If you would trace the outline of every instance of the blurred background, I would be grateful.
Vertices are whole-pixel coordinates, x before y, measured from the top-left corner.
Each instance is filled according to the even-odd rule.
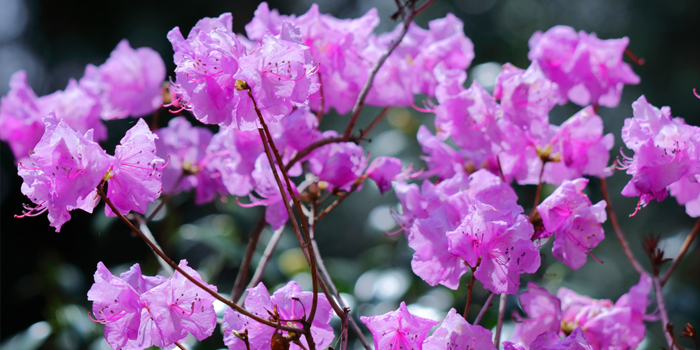
[[[624,118],[631,117],[631,103],[643,93],[654,106],[671,106],[673,115],[684,117],[689,124],[700,125],[700,102],[691,91],[700,84],[700,2],[689,0],[665,1],[639,0],[439,0],[415,20],[425,28],[428,21],[451,12],[463,20],[465,33],[474,42],[476,57],[469,70],[469,83],[474,79],[489,89],[504,62],[527,68],[528,40],[532,33],[561,23],[606,38],[630,37],[630,49],[647,63],[633,68],[642,79],[641,85],[626,87],[618,109],[600,108],[606,130],[616,136],[615,157],[621,144],[620,133]],[[53,233],[45,216],[15,220],[25,201],[9,147],[3,142],[0,151],[1,255],[0,346],[4,349],[109,349],[102,336],[103,326],[90,321],[86,315],[91,306],[86,297],[97,262],[102,261],[116,274],[139,262],[146,274],[158,274],[159,265],[145,244],[114,218],[106,218],[101,204],[94,215],[75,210],[61,233]],[[176,25],[186,34],[198,19],[233,12],[235,32],[243,32],[257,6],[257,1],[158,1],[0,0],[0,95],[6,95],[10,75],[21,68],[27,71],[29,82],[39,96],[65,87],[70,77],[80,78],[87,63],[102,64],[122,37],[128,39],[133,47],[150,46],[161,54],[172,76],[172,49],[165,36]],[[372,183],[367,182],[362,192],[354,194],[318,226],[317,239],[334,281],[352,306],[354,316],[379,314],[395,310],[404,299],[413,312],[439,320],[452,306],[462,311],[466,297],[466,275],[459,291],[429,286],[410,271],[411,250],[402,236],[388,237],[382,232],[396,228],[388,212],[398,204],[392,191],[381,197]],[[240,208],[232,200],[195,206],[191,193],[174,196],[150,228],[167,253],[176,260],[184,258],[223,293],[230,291],[245,249],[245,242],[262,211]],[[591,260],[581,269],[573,272],[551,255],[551,242],[543,248],[542,268],[534,275],[522,275],[523,287],[530,280],[555,292],[561,285],[592,297],[616,300],[638,281],[607,222],[607,239],[593,251],[603,264]],[[619,171],[609,181],[614,207],[637,258],[649,267],[639,242],[646,235],[660,235],[667,257],[674,258],[694,222],[672,198],[651,204],[631,219],[637,199],[618,195],[630,177]],[[374,156],[396,156],[422,167],[415,135],[419,123],[433,127],[431,117],[409,109],[395,108],[371,134],[372,142],[365,147]],[[678,331],[688,321],[700,327],[700,256],[695,243],[664,290],[669,316]],[[311,280],[294,236],[286,232],[263,279],[271,290],[292,278],[308,289]],[[318,1],[321,12],[342,18],[357,17],[376,6],[381,20],[377,32],[389,31],[397,24],[390,19],[396,8],[393,0]],[[313,0],[271,1],[269,5],[284,14],[307,12]],[[104,145],[110,152],[134,119],[108,123],[110,138]],[[651,323],[641,348],[656,349],[664,344],[659,323]],[[580,109],[572,104],[553,108],[551,122],[559,124]],[[219,329],[214,336],[200,344],[188,340],[191,349],[216,349],[224,347]],[[331,114],[323,119],[322,129],[343,129],[348,117]],[[525,211],[531,209],[535,186],[516,187]],[[477,283],[469,320],[473,320],[485,299],[486,291]],[[588,194],[594,203],[602,199],[597,179],[591,181]],[[378,111],[367,107],[357,125],[365,126]],[[496,306],[490,308],[482,326],[495,326]],[[264,231],[255,264],[272,232]],[[518,309],[516,297],[508,297],[508,313]],[[360,347],[351,334],[351,349]],[[512,322],[506,323],[506,333],[512,330]]]

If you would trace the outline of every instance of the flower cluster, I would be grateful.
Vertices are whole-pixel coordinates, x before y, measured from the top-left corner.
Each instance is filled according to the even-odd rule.
[[[522,308],[529,318],[525,319],[518,316],[515,332],[511,340],[525,349],[537,349],[536,345],[542,334],[555,334],[568,335],[579,329],[583,330],[583,335],[593,349],[633,349],[644,339],[645,329],[643,321],[651,285],[651,278],[645,275],[641,277],[639,283],[631,288],[629,292],[619,298],[617,302],[613,303],[609,300],[599,300],[577,294],[567,288],[560,288],[555,298],[544,289],[530,283],[527,292],[520,293],[519,300]]]
[[[214,297],[205,292],[177,271],[169,278],[158,276],[143,276],[139,264],[133,265],[130,270],[116,277],[100,262],[94,275],[94,283],[88,293],[88,300],[93,301],[91,320],[105,325],[104,337],[114,349],[143,349],[155,346],[162,348],[171,348],[176,342],[184,340],[190,333],[200,340],[211,336],[216,327],[216,316],[213,305]],[[182,260],[178,268],[216,292],[216,286],[206,284],[195,270],[189,267],[186,260]]]
[[[263,283],[248,290],[248,295],[245,300],[245,308],[255,315],[266,318],[275,323],[282,324],[299,329],[299,333],[283,331],[278,331],[274,328],[260,323],[255,322],[231,309],[226,310],[222,327],[224,335],[224,341],[230,350],[265,349],[270,347],[271,340],[276,338],[287,344],[285,348],[296,350],[308,349],[307,335],[303,334],[303,323],[308,320],[312,304],[313,293],[303,291],[296,282],[292,281],[276,291],[271,296]],[[333,328],[329,325],[333,312],[327,299],[322,294],[318,296],[318,305],[310,329],[310,333],[317,347],[322,348],[328,347],[334,339]]]
[[[96,141],[106,140],[108,131],[100,119],[109,120],[130,116],[139,117],[151,113],[160,107],[163,101],[162,85],[166,75],[164,62],[156,52],[149,48],[132,49],[127,40],[122,40],[116,47],[107,61],[99,67],[88,65],[82,78],[78,81],[71,79],[65,90],[60,90],[46,96],[38,97],[27,83],[25,71],[17,71],[10,80],[10,92],[0,101],[0,139],[9,144],[17,161],[24,159],[39,141],[44,131],[43,117],[53,111],[58,120],[63,121],[72,128],[82,133],[91,130]]]
[[[117,147],[114,156],[109,155],[94,140],[92,128],[83,135],[71,128],[64,120],[59,121],[52,111],[44,118],[45,132],[36,146],[30,153],[29,158],[19,162],[17,174],[23,178],[22,191],[36,206],[25,206],[26,210],[24,214],[16,217],[35,216],[47,211],[50,224],[59,232],[62,225],[70,219],[70,211],[78,208],[91,213],[99,201],[97,186],[106,182],[110,185],[106,195],[123,215],[132,210],[144,214],[149,203],[158,198],[162,190],[161,183],[161,171],[165,161],[156,155],[155,136],[141,118],[126,134]],[[110,207],[106,207],[106,215],[115,216]]]
[[[161,58],[149,48],[133,49],[123,40],[101,67],[88,66],[80,81],[71,80],[65,90],[37,98],[21,70],[11,77],[11,89],[0,105],[0,139],[9,143],[17,159],[23,193],[33,202],[19,218],[48,212],[49,223],[59,231],[74,209],[92,212],[102,197],[107,202],[106,215],[123,217],[131,211],[142,213],[162,194],[169,196],[193,189],[196,204],[232,197],[242,207],[265,206],[264,221],[275,230],[285,227],[296,209],[302,224],[294,228],[310,266],[317,266],[314,237],[305,224],[319,220],[351,193],[360,190],[369,177],[382,194],[393,189],[401,207],[392,213],[414,252],[411,263],[413,272],[430,285],[459,289],[463,275],[470,274],[469,299],[476,280],[493,294],[517,294],[526,317],[515,315],[516,330],[504,349],[625,349],[637,347],[645,335],[644,317],[652,278],[641,272],[641,281],[617,301],[591,299],[561,287],[556,297],[532,283],[520,294],[521,274],[537,272],[541,264],[540,249],[553,236],[552,254],[573,270],[581,268],[594,248],[603,241],[608,201],[592,203],[586,193],[590,177],[604,179],[613,173],[609,161],[614,135],[604,133],[598,106],[617,107],[624,84],[636,84],[640,80],[622,59],[628,38],[606,40],[560,25],[530,38],[530,65],[524,69],[505,63],[491,93],[476,81],[466,88],[466,71],[474,57],[473,45],[463,32],[463,23],[452,14],[430,21],[426,30],[406,19],[389,33],[374,34],[380,20],[375,9],[356,19],[340,19],[321,13],[315,4],[302,16],[285,16],[261,3],[243,35],[232,32],[232,14],[202,19],[184,36],[177,26],[166,35],[174,50],[175,80],[164,88],[165,68]],[[173,348],[190,334],[201,340],[212,335],[217,322],[213,304],[217,286],[207,284],[183,259],[171,278],[142,276],[138,263],[117,278],[100,262],[87,298],[93,302],[92,320],[105,325],[105,339],[115,349]],[[621,194],[640,198],[638,209],[654,199],[663,200],[669,191],[691,216],[700,216],[700,129],[671,116],[669,107],[658,109],[641,97],[633,105],[633,118],[625,120],[621,138],[635,154],[616,165],[633,177]],[[244,307],[229,303],[222,322],[223,341],[229,349],[324,349],[334,345],[333,310],[345,325],[352,316],[332,299],[328,287],[312,268],[314,291],[305,291],[293,280],[270,295],[262,281],[247,291]],[[344,133],[319,128],[322,116],[332,108],[342,115],[365,103],[380,107],[408,106],[435,115],[433,130],[421,124],[416,135],[426,166],[421,172],[393,157],[370,158],[363,146],[366,133],[353,137],[354,118]],[[397,311],[359,318],[372,333],[376,350],[498,349],[489,330],[469,323],[452,308],[442,322],[413,315],[403,301]],[[98,143],[108,134],[101,120],[147,115],[161,106],[177,108],[166,126],[152,131],[141,118],[128,130],[111,156]],[[584,107],[558,126],[550,123],[550,110],[571,101]],[[527,216],[512,184],[538,186],[532,211]],[[132,226],[161,258],[166,256],[148,237]],[[542,183],[557,187],[540,202]],[[415,94],[428,96],[423,109],[414,104]],[[404,16],[416,9],[402,6],[396,16]],[[323,204],[331,196],[339,197],[332,205]],[[339,340],[347,347],[346,332]],[[388,108],[370,126],[383,118]]]

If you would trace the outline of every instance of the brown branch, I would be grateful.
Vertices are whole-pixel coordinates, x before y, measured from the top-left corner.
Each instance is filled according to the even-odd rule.
[[[473,323],[473,325],[478,325],[482,319],[488,309],[492,304],[493,299],[495,295],[494,293],[490,292],[490,293],[476,318]]]
[[[293,165],[302,160],[306,156],[318,148],[331,143],[335,143],[344,142],[342,137],[332,137],[330,138],[325,138],[314,142],[302,150],[297,153],[288,163],[285,167],[285,170],[289,171]]]
[[[387,115],[391,108],[392,107],[386,107],[378,114],[366,128],[361,131],[361,134],[358,140],[363,140],[370,131]]]
[[[669,321],[665,306],[661,289],[661,284],[658,275],[652,277],[654,286],[657,305],[662,322],[662,326],[666,340],[670,350],[674,348],[673,340],[673,336],[668,332],[667,325],[669,325]]]
[[[319,123],[319,125],[324,115],[324,109],[325,99],[323,86],[322,77],[320,72],[315,73],[317,74],[319,82],[320,103],[319,109],[316,114]]]
[[[162,249],[158,244],[155,238],[148,227],[147,223],[141,215],[135,214],[134,216],[139,225],[139,229],[143,232],[145,236],[151,240],[157,248]],[[157,258],[160,265],[165,270],[172,276],[173,270],[168,263],[159,256],[154,252]]]
[[[465,309],[464,310],[463,316],[465,320],[467,319],[469,308],[471,303],[473,286],[475,283],[474,269],[472,269],[472,273],[470,282],[468,286],[468,292]]]
[[[539,179],[535,195],[534,203],[529,217],[530,219],[534,218],[535,214],[537,211],[537,207],[539,203],[543,184],[542,179],[545,167],[546,162],[543,161],[542,167],[540,173]]]
[[[256,225],[251,234],[246,251],[237,275],[234,284],[231,294],[231,300],[234,301],[238,299],[242,294],[244,285],[251,263],[254,254],[261,234],[266,225],[265,215],[263,214]]]
[[[349,141],[354,127],[365,102],[365,100],[372,86],[375,77],[381,67],[394,50],[401,42],[406,34],[414,17],[418,13],[411,8],[407,7],[403,23],[403,28],[397,39],[392,42],[372,68],[364,86],[359,95],[353,107],[351,117],[344,131],[343,138],[345,141]],[[431,4],[433,0],[428,0],[420,9],[421,12]]]
[[[698,220],[690,233],[686,238],[682,246],[678,255],[674,260],[664,276],[660,281],[662,286],[667,282],[672,272],[673,272],[680,261],[684,256],[688,250],[694,239],[700,229],[700,218]]]
[[[494,343],[496,349],[499,349],[501,333],[502,328],[504,320],[505,312],[506,308],[507,294],[504,293],[500,295],[499,310],[497,324],[495,332]]]
[[[255,287],[262,280],[262,276],[273,254],[276,247],[279,242],[281,237],[284,230],[284,226],[274,232],[267,245],[264,252],[252,277],[246,288],[238,299],[237,305],[242,305],[247,295],[247,289]]]
[[[332,211],[336,207],[341,203],[352,193],[361,185],[364,180],[364,175],[356,179],[350,190],[350,191],[342,193],[336,200],[327,207],[317,216],[316,215],[315,221],[319,221]]]
[[[270,154],[270,148],[274,155],[277,163],[286,183],[289,194],[300,218],[302,230],[305,236],[303,241],[299,238],[299,242],[302,248],[308,251],[310,259],[309,263],[311,271],[313,290],[312,306],[308,317],[304,323],[310,325],[314,318],[317,307],[318,297],[318,279],[315,258],[312,250],[308,249],[308,245],[310,241],[309,231],[307,223],[302,219],[304,215],[299,201],[295,194],[291,185],[291,181],[284,167],[284,164],[274,143],[272,136],[252,94],[252,90],[248,87],[248,94],[252,101],[254,107],[264,131],[260,130],[261,139],[265,145],[265,149],[274,175],[278,183],[278,186],[294,228],[298,230],[296,224],[296,220],[284,193],[284,187],[279,180],[279,175]],[[312,339],[308,339],[310,350],[315,350],[315,345]]]
[[[647,274],[647,273],[638,261],[634,256],[624,235],[622,231],[614,211],[612,205],[608,192],[606,180],[604,178],[600,178],[600,183],[602,195],[606,203],[606,207],[610,221],[613,227],[619,241],[627,258],[630,262],[632,266],[640,275]]]
[[[187,350],[187,348],[179,342],[175,342],[174,344],[179,348],[182,350]]]
[[[125,216],[120,213],[111,201],[105,194],[103,187],[103,182],[97,188],[98,193],[102,199],[122,221],[148,245],[155,253],[186,278],[197,286],[217,299],[241,314],[245,315],[258,322],[274,328],[290,332],[299,332],[298,328],[281,325],[262,318],[248,311],[219,294],[208,287],[203,283],[194,278],[181,268],[150,240],[145,236],[143,232],[132,224]]]

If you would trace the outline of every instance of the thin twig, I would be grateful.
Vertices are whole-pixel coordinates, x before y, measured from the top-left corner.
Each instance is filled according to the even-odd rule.
[[[604,178],[600,178],[600,182],[601,190],[603,197],[606,203],[606,207],[610,221],[612,225],[625,254],[630,262],[632,266],[640,275],[648,274],[634,256],[624,235],[621,229],[618,221],[614,211],[612,205],[608,192],[606,180]]]
[[[187,348],[179,342],[175,342],[174,344],[179,348],[182,350],[187,350]]]
[[[146,219],[146,223],[148,223],[153,220],[158,213],[165,205],[171,197],[173,193],[168,193],[162,198],[159,204],[156,208]],[[184,172],[180,174],[178,178],[175,182],[171,190],[175,190],[179,186],[185,175]]]
[[[320,72],[315,73],[317,74],[319,82],[320,103],[320,105],[316,114],[319,124],[322,119],[324,115],[324,109],[325,99],[323,86],[322,77]]]
[[[332,137],[330,138],[325,138],[314,142],[302,150],[296,153],[296,154],[285,166],[285,170],[289,171],[293,165],[302,160],[306,156],[312,152],[316,149],[323,146],[327,144],[333,143],[344,142],[342,137]]]
[[[478,325],[482,319],[488,309],[492,304],[493,299],[495,295],[494,293],[490,292],[490,293],[476,318],[473,323],[473,325]]]
[[[469,308],[471,303],[473,286],[475,282],[474,270],[472,268],[472,273],[470,282],[468,286],[468,292],[465,309],[464,310],[463,316],[466,321],[468,314]]]
[[[265,215],[263,214],[256,225],[251,234],[246,251],[237,275],[235,281],[231,294],[231,300],[234,301],[240,297],[243,291],[248,271],[260,237],[262,232],[266,225]]]
[[[674,260],[664,276],[660,281],[662,286],[667,282],[672,272],[673,272],[680,261],[684,256],[688,250],[694,239],[700,229],[700,219],[695,223],[695,225],[690,233],[686,238],[682,246],[678,255]]]
[[[252,100],[259,120],[262,125],[266,137],[263,138],[263,142],[267,141],[269,148],[266,147],[266,153],[271,148],[286,183],[289,194],[300,218],[301,224],[302,230],[305,236],[304,241],[299,240],[300,245],[309,252],[309,262],[312,278],[312,290],[313,294],[312,305],[308,318],[304,322],[310,325],[314,319],[318,300],[318,280],[315,255],[308,247],[310,241],[309,230],[307,222],[301,219],[304,215],[300,203],[293,190],[289,176],[284,168],[284,164],[274,143],[272,136],[262,115],[257,106],[255,99],[253,98],[252,91],[248,89],[248,94]],[[284,186],[278,182],[279,189],[282,194],[285,201],[285,206],[288,208],[290,219],[295,226],[296,224],[294,216],[284,194]],[[270,158],[271,168],[278,178],[276,167]],[[313,344],[313,340],[309,340],[309,347],[313,350],[315,349],[315,344]],[[261,130],[261,136],[263,135]]]
[[[392,42],[372,68],[363,88],[360,93],[353,107],[351,117],[346,127],[342,138],[347,141],[349,140],[360,113],[364,105],[366,98],[373,83],[373,81],[379,70],[386,60],[401,42],[406,34],[414,17],[417,13],[412,8],[407,7],[403,23],[403,28],[399,36]],[[429,0],[421,7],[423,9],[431,4],[433,0]]]
[[[251,279],[246,288],[238,299],[237,305],[242,305],[247,295],[247,289],[252,288],[259,284],[262,279],[265,270],[282,236],[284,229],[284,225],[277,230],[273,234],[269,241],[253,275]]]
[[[135,214],[134,216],[139,224],[139,228],[144,234],[147,238],[151,240],[156,247],[161,250],[162,249],[157,242],[147,225],[147,221],[139,214]],[[172,276],[174,271],[170,265],[163,259],[159,255],[154,253],[156,256],[161,267],[165,270]]]
[[[673,338],[669,333],[667,329],[667,325],[669,324],[669,321],[664,302],[661,288],[661,284],[658,276],[653,276],[653,282],[655,290],[655,294],[658,308],[661,318],[662,322],[662,326],[666,340],[670,350],[674,349]]]
[[[542,179],[544,172],[546,162],[543,162],[536,191],[535,196],[533,207],[530,214],[530,219],[534,218],[540,199],[543,184]]]
[[[142,231],[133,225],[125,216],[120,213],[111,201],[105,194],[103,187],[103,182],[97,188],[98,193],[102,199],[122,221],[135,233],[148,244],[151,249],[171,266],[186,278],[203,290],[241,314],[245,315],[258,322],[274,328],[290,332],[298,332],[299,328],[284,326],[270,321],[260,317],[248,311],[219,294],[208,287],[202,282],[194,278],[181,268],[150,240],[145,235]]]
[[[370,131],[387,115],[391,108],[392,107],[386,107],[379,113],[365,129],[362,129],[361,134],[359,138],[359,140],[363,140]]]
[[[337,199],[316,216],[315,221],[319,221],[332,211],[336,207],[341,203],[352,193],[356,191],[359,186],[364,181],[364,177],[359,177],[351,187],[350,191],[341,194],[338,199]]]
[[[504,293],[500,295],[499,310],[496,330],[495,331],[494,346],[495,344],[496,349],[499,349],[501,333],[502,327],[503,325],[506,308],[507,294]]]

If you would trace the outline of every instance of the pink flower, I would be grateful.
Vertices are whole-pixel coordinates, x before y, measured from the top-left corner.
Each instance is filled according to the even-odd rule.
[[[235,311],[233,309],[227,308],[224,313],[224,319],[221,328],[224,335],[224,344],[231,350],[248,350],[245,341],[238,336],[245,334],[248,328],[255,324],[250,318]]]
[[[255,102],[263,117],[268,122],[275,122],[289,114],[295,106],[303,105],[307,102],[309,95],[317,90],[318,86],[313,84],[309,76],[315,69],[307,46],[303,45],[300,30],[289,22],[284,22],[279,35],[266,34],[253,51],[239,60],[240,68],[233,78],[245,82],[252,92]],[[245,91],[236,91],[240,96],[238,104],[233,111],[234,125],[241,130],[253,130],[259,126],[258,116],[254,109],[253,102]]]
[[[560,339],[556,333],[552,332],[547,332],[542,334],[531,344],[530,349],[533,350],[594,350],[596,347],[591,346],[584,335],[584,333],[581,328],[577,328],[564,339]]]
[[[271,296],[262,282],[253,288],[248,289],[249,293],[245,301],[245,306],[248,311],[265,318],[275,317],[284,322],[287,326],[303,328],[299,320],[308,318],[312,303],[313,293],[302,290],[295,281],[290,281],[283,287],[279,289]],[[324,294],[319,294],[316,312],[311,327],[311,334],[316,345],[320,349],[328,348],[334,338],[333,329],[329,324],[333,314],[330,304]],[[270,347],[270,340],[276,329],[256,322],[252,322],[253,324],[247,328],[251,349],[266,349]],[[308,350],[308,343],[305,335],[301,335],[300,341]],[[289,349],[296,350],[302,349],[298,345],[291,343]],[[286,330],[282,332],[283,336],[287,334]]]
[[[112,52],[109,59],[99,67],[87,65],[84,76],[80,81],[80,85],[98,98],[102,107],[101,116],[107,120],[123,118],[127,116],[140,117],[151,113],[159,108],[163,101],[162,87],[166,74],[165,64],[159,54],[151,48],[144,48],[132,49],[127,40],[123,39]]]
[[[625,84],[638,84],[641,80],[633,71],[630,65],[622,61],[622,57],[629,42],[629,38],[602,40],[597,38],[595,33],[588,34],[583,31],[579,31],[579,42],[569,64],[570,72],[575,78],[575,84],[568,92],[568,96],[571,101],[582,106],[590,104],[596,104],[612,108],[617,107]]]
[[[603,123],[601,118],[595,114],[594,109],[590,106],[583,109],[567,120],[559,127],[556,134],[550,142],[552,155],[560,158],[560,162],[548,162],[545,166],[543,181],[554,184],[560,184],[565,180],[571,180],[586,175],[601,177],[611,176],[612,172],[608,166],[609,152],[614,144],[614,138],[612,134],[603,135]]]
[[[392,188],[392,182],[402,171],[401,161],[399,159],[391,157],[378,157],[370,164],[366,172],[367,176],[376,182],[381,194]]]
[[[460,349],[481,350],[495,350],[492,339],[493,335],[489,330],[477,325],[470,325],[453,307],[449,312],[445,319],[437,330],[423,342],[423,349],[428,350],[456,350]]]
[[[70,128],[64,121],[58,121],[54,113],[49,113],[44,119],[46,128],[43,136],[32,152],[27,163],[19,162],[18,173],[24,180],[21,191],[37,206],[29,209],[21,217],[38,215],[47,210],[50,223],[59,232],[62,225],[70,219],[69,210],[80,209],[91,212],[97,204],[96,188],[109,168],[113,158],[107,154],[93,139],[93,134],[91,130],[83,135]]]
[[[234,111],[239,101],[239,96],[234,87],[235,80],[233,76],[238,71],[240,58],[245,55],[246,49],[232,31],[232,17],[230,13],[225,13],[216,18],[203,18],[191,29],[186,40],[177,26],[168,33],[168,39],[173,46],[176,69],[178,91],[182,92],[182,100],[178,103],[185,108],[190,109],[198,120],[207,124],[229,125],[235,121]]]
[[[363,59],[360,55],[374,29],[379,23],[376,9],[371,9],[362,17],[355,19],[338,19],[330,15],[320,13],[316,4],[312,4],[309,11],[292,22],[300,28],[303,43],[308,46],[314,61],[320,64],[318,71],[322,78],[324,94],[324,113],[328,112],[332,106],[340,114],[345,114],[352,108],[366,80],[371,68],[370,62]],[[320,107],[321,91],[310,97],[309,103],[315,111]]]
[[[373,336],[375,349],[381,350],[388,349],[421,350],[425,339],[431,328],[440,322],[416,316],[409,312],[404,302],[402,302],[398,310],[381,315],[366,317],[362,315],[361,320],[370,330]]]
[[[567,332],[578,327],[584,328],[584,335],[594,350],[602,349],[623,348],[633,349],[644,339],[645,327],[643,319],[647,305],[648,296],[651,285],[651,278],[646,275],[642,275],[638,284],[632,287],[629,292],[620,297],[614,305],[608,300],[597,300],[581,296],[565,288],[560,288],[557,297],[562,301],[562,330]]]
[[[424,177],[437,176],[441,179],[446,179],[454,176],[457,168],[464,168],[464,160],[455,150],[430,132],[426,126],[422,125],[418,128],[417,137],[418,142],[421,146],[422,150],[426,155],[421,157],[427,164],[428,170],[424,173]]]
[[[286,15],[280,15],[277,9],[270,10],[269,6],[266,2],[262,2],[258,6],[251,21],[245,27],[247,35],[250,40],[258,41],[262,39],[266,33],[270,33],[277,36],[280,32],[284,21],[294,21],[295,15],[288,16]]]
[[[0,140],[7,142],[12,150],[16,160],[18,160],[28,156],[30,152],[41,138],[44,130],[44,126],[41,119],[41,109],[37,101],[37,97],[32,89],[26,82],[26,71],[18,71],[13,74],[10,80],[10,90],[7,96],[3,96],[0,103]]]
[[[682,118],[671,118],[670,107],[664,107],[660,110],[648,103],[645,97],[641,96],[637,101],[632,104],[634,117],[626,119],[622,132],[622,138],[628,148],[632,149],[635,153],[633,158],[626,158],[623,162],[623,167],[632,177],[621,193],[625,196],[630,197],[640,196],[638,208],[646,206],[652,199],[663,200],[667,195],[667,187],[673,183],[699,172],[698,151],[698,143],[700,139],[700,129],[686,124]]]
[[[367,158],[362,147],[352,142],[347,142],[343,143],[332,143],[321,147],[313,152],[309,161],[310,171],[324,181],[327,181],[332,189],[350,190],[354,182],[362,175],[367,165]],[[338,135],[333,131],[328,131],[323,134],[323,138],[333,137]]]
[[[139,119],[136,125],[129,130],[116,148],[114,162],[111,168],[111,177],[108,182],[107,196],[121,213],[125,215],[132,210],[144,214],[148,208],[148,204],[154,201],[160,196],[162,189],[162,169],[165,161],[156,155],[156,146],[155,141],[158,137],[152,133],[143,119]],[[105,210],[107,216],[115,216],[110,207],[106,205]]]
[[[519,302],[524,312],[528,315],[529,319],[524,319],[518,316],[514,316],[516,321],[515,332],[510,340],[526,348],[541,334],[547,332],[559,333],[562,314],[561,303],[559,299],[553,296],[544,289],[539,287],[533,283],[528,283],[528,290],[519,294]]]
[[[216,327],[216,316],[213,305],[214,297],[197,286],[176,270],[172,277],[165,282],[145,292],[141,297],[144,306],[142,314],[142,321],[139,334],[145,334],[144,339],[140,336],[135,340],[131,340],[128,345],[138,348],[149,347],[148,343],[142,340],[150,340],[154,346],[163,347],[169,347],[175,342],[184,339],[189,332],[199,340],[203,340],[211,335]],[[181,260],[179,266],[191,276],[216,292],[216,286],[208,284],[202,280],[198,272],[188,266],[186,260]]]
[[[588,34],[582,31],[577,34],[573,28],[565,26],[556,26],[543,33],[539,31],[534,34],[529,41],[530,51],[528,56],[531,61],[537,62],[547,78],[558,84],[561,95],[560,103],[564,103],[567,99],[582,106],[594,104],[610,107],[616,107],[619,103],[621,93],[625,84],[639,84],[639,78],[632,70],[628,63],[622,62],[622,56],[629,41],[626,37],[620,39],[600,40],[594,33]]]
[[[408,246],[415,250],[411,263],[413,272],[431,286],[441,284],[452,289],[458,289],[460,277],[470,270],[460,256],[449,250],[449,241],[445,233],[454,229],[455,217],[449,217],[448,209],[444,206],[436,209],[426,218],[416,220],[412,226],[408,235]]]
[[[698,181],[698,175],[695,175],[694,182],[689,181],[688,178],[683,178],[676,182],[669,185],[668,189],[673,197],[675,197],[679,204],[685,206],[686,212],[690,217],[700,217],[700,181]]]
[[[75,80],[71,79],[65,90],[60,90],[45,96],[37,97],[26,81],[26,72],[19,71],[12,75],[10,83],[11,89],[7,96],[2,98],[0,106],[0,140],[8,142],[17,160],[28,156],[29,152],[39,141],[44,131],[43,117],[50,112],[54,112],[59,121],[63,120],[73,129],[81,133],[93,129],[93,135],[97,141],[107,139],[107,131],[100,119],[101,106],[98,100],[77,84]]]
[[[255,167],[252,173],[252,177],[255,183],[255,193],[261,197],[262,199],[249,195],[252,203],[244,206],[256,206],[261,205],[266,206],[265,217],[266,222],[270,224],[274,230],[283,226],[289,218],[283,198],[269,162],[267,155],[263,153],[259,155],[255,161]],[[275,168],[285,191],[285,195],[289,198],[285,181],[283,175],[276,164]],[[295,186],[292,191],[297,192]]]
[[[531,135],[535,136],[546,135],[549,131],[549,112],[560,98],[557,84],[547,79],[535,60],[526,71],[507,63],[503,66],[501,72],[497,78],[494,90],[494,98],[499,99],[506,118],[522,128]]]
[[[571,269],[576,270],[585,264],[587,256],[604,238],[604,231],[601,225],[607,218],[605,210],[606,204],[603,200],[593,206],[583,191],[588,183],[587,179],[580,178],[572,181],[566,180],[547,198],[536,208],[543,220],[545,232],[537,234],[541,237],[549,237],[556,234],[553,250],[554,256],[568,265]]]
[[[210,159],[205,166],[210,177],[220,173],[222,183],[230,195],[241,196],[246,196],[254,189],[254,182],[252,174],[255,167],[255,161],[264,151],[262,142],[258,131],[243,131],[237,130],[231,127],[221,128],[219,132],[213,136],[206,150],[206,156],[202,159]]]
[[[215,176],[215,171],[208,167],[208,162],[212,157],[206,150],[212,140],[212,132],[203,127],[194,127],[183,117],[177,117],[170,120],[168,127],[159,129],[155,132],[158,137],[155,141],[157,152],[157,156],[164,159],[169,157],[169,163],[163,170],[163,179],[162,184],[163,192],[173,194],[195,188],[196,192],[195,202],[199,204],[211,201],[217,193],[227,193],[220,177]]]

